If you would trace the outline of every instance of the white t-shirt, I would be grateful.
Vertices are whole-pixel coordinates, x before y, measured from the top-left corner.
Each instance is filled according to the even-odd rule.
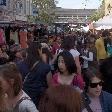
[[[61,52],[63,52],[63,49],[57,49],[56,51],[56,55],[57,55]]]
[[[76,49],[72,49],[68,52],[70,52],[74,58],[80,55],[80,54]],[[58,53],[57,54],[59,54],[61,52],[63,52],[63,49],[59,49]]]
[[[32,102],[32,100],[30,100],[31,98],[23,91],[23,94],[20,99],[24,97],[27,97],[28,99],[22,101],[19,105],[19,112],[38,112],[38,110],[36,108],[35,104]],[[29,100],[28,100],[29,99]]]
[[[91,61],[92,63],[93,59],[93,52],[89,52],[88,50],[89,54],[89,57],[85,56],[83,56],[81,57],[85,60],[84,61],[82,68],[88,68],[89,67],[88,63],[89,65],[88,61]]]
[[[74,58],[80,55],[80,54],[76,49],[72,49],[68,52],[70,52]]]

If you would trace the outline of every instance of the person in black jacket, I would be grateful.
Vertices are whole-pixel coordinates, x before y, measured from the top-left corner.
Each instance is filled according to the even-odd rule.
[[[35,42],[31,42],[27,50],[27,55],[26,59],[19,63],[18,66],[19,69],[21,73],[23,73],[22,75],[24,79],[23,85],[23,89],[31,98],[36,105],[38,105],[39,100],[44,91],[47,89],[49,81],[50,67],[49,65],[45,63],[41,60],[42,52],[42,47],[40,43],[36,41]]]
[[[112,94],[111,94],[107,92],[102,90],[103,85],[104,81],[103,83],[101,72],[100,74],[99,70],[95,69],[93,70],[92,68],[91,70],[87,70],[86,75],[85,85],[85,89],[83,93],[81,94],[82,96],[82,112],[112,112]]]
[[[110,93],[112,93],[112,56],[104,60],[100,66],[100,72],[102,73],[104,82],[103,89],[104,90]]]

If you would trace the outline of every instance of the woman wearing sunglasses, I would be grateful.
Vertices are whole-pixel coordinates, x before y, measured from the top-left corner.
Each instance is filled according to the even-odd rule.
[[[93,71],[93,70],[90,71],[89,69],[86,73],[85,84],[85,90],[82,94],[82,100],[83,98],[82,102],[83,100],[82,105],[82,112],[112,112],[112,96],[111,94],[106,92],[102,90],[103,81],[102,80],[101,74],[96,70]]]

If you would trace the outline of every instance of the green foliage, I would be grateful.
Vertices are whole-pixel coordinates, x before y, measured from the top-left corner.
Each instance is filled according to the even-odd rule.
[[[30,23],[34,23],[35,21],[35,17],[29,15],[28,17],[27,15],[28,22]]]
[[[103,17],[105,14],[105,2],[104,1],[106,0],[102,0],[102,3],[98,9],[91,15],[89,19],[92,21],[96,21],[101,18],[103,18]]]
[[[38,19],[46,23],[51,23],[54,19],[55,15],[54,10],[56,6],[56,1],[54,0],[33,0],[33,4],[38,8]]]
[[[104,13],[100,13],[99,11],[95,11],[90,17],[89,19],[92,21],[96,21],[103,17],[104,15]]]

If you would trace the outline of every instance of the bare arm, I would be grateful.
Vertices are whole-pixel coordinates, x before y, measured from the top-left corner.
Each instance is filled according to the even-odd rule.
[[[50,71],[47,75],[47,82],[49,88],[52,84],[52,73]]]
[[[75,60],[74,58],[77,69],[77,73],[80,74],[81,74],[81,67],[79,59],[79,56],[77,56],[76,58],[75,56]]]

